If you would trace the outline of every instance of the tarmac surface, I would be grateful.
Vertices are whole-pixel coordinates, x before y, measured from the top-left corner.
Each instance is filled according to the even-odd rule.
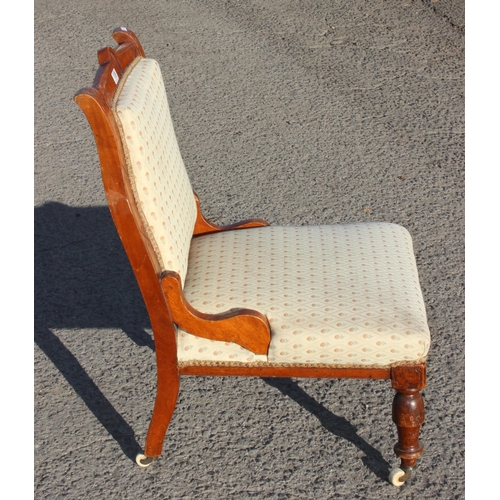
[[[113,1],[35,0],[35,499],[387,499],[461,499],[465,496],[464,389],[464,7],[463,1],[375,0],[271,0]],[[112,29],[122,25],[136,32],[148,56],[160,61],[181,152],[207,217],[222,224],[250,217],[264,218],[274,225],[329,224],[358,221],[383,221],[401,224],[412,234],[432,339],[428,363],[428,385],[425,390],[426,420],[420,436],[426,449],[413,480],[399,490],[387,482],[388,471],[399,463],[392,449],[397,437],[390,415],[393,392],[388,381],[215,378],[182,378],[178,404],[165,441],[163,457],[146,470],[135,466],[134,457],[144,444],[155,395],[154,346],[146,310],[107,208],[94,141],[86,119],[72,99],[80,88],[91,85],[97,68],[97,49],[114,44]]]

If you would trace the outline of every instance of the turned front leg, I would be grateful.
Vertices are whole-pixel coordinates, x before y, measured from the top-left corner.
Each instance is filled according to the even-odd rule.
[[[423,454],[424,449],[419,440],[420,427],[424,421],[424,408],[422,396],[418,390],[413,391],[398,391],[395,396],[393,403],[393,420],[397,427],[398,435],[398,441],[394,448],[396,455],[401,458],[401,465],[405,468],[410,467],[414,467],[418,458]]]
[[[395,453],[401,460],[401,468],[404,470],[411,470],[416,464],[417,460],[423,453],[424,449],[419,440],[420,427],[424,422],[424,404],[420,391],[424,388],[426,383],[425,364],[416,365],[402,366],[393,368],[391,372],[392,386],[397,392],[394,398],[392,412],[392,418],[397,427],[398,437],[398,441],[394,448]]]

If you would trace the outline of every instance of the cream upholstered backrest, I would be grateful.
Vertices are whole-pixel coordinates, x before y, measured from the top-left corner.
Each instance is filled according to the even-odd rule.
[[[131,186],[145,226],[163,270],[177,271],[184,285],[187,270],[189,250],[197,213],[196,204],[192,189],[178,146],[171,118],[163,80],[158,63],[154,59],[138,59],[123,77],[117,88],[114,103],[114,111],[125,151]]]

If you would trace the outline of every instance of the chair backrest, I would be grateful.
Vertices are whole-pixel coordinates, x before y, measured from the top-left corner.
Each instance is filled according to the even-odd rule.
[[[176,140],[161,72],[158,63],[153,59],[138,58],[129,66],[119,82],[113,102],[113,111],[116,117],[124,149],[130,182],[139,211],[159,261],[162,271],[171,270],[179,274],[183,284],[187,272],[189,249],[197,213],[195,198]]]
[[[92,87],[83,88],[73,98],[86,115],[94,135],[100,162],[103,183],[111,214],[142,293],[154,333],[158,370],[177,370],[175,328],[159,279],[164,271],[172,270],[180,275],[183,283],[187,267],[188,254],[197,212],[196,201],[180,155],[173,129],[163,82],[158,65],[155,61],[146,59],[141,45],[134,33],[124,28],[116,28],[112,36],[119,44],[116,49],[107,47],[98,51],[99,67]]]

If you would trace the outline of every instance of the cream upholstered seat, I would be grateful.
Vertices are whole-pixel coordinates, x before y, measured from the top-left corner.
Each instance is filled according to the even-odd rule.
[[[410,235],[403,227],[385,223],[364,223],[311,227],[263,227],[204,235],[191,240],[196,216],[196,208],[190,183],[177,145],[159,65],[152,59],[141,59],[128,72],[116,94],[116,112],[124,141],[128,146],[128,162],[133,189],[163,269],[175,271],[181,276],[185,297],[194,308],[203,313],[218,313],[240,307],[254,309],[265,314],[272,329],[268,355],[258,355],[234,343],[205,339],[179,329],[177,336],[178,362],[272,363],[365,366],[388,366],[402,361],[417,362],[424,360],[429,347],[429,334]]]
[[[235,344],[198,338],[180,330],[177,337],[179,361],[224,361],[361,366],[389,365],[403,361],[416,362],[425,359],[429,346],[429,332],[409,233],[401,226],[383,223],[359,223],[330,226],[287,227],[264,227],[212,234],[193,239],[189,259],[189,266],[184,293],[192,306],[205,313],[216,313],[238,307],[244,307],[264,312],[271,326],[271,340],[268,356],[258,356]]]
[[[403,227],[388,223],[359,223],[301,227],[272,227],[257,218],[226,226],[217,226],[204,219],[198,199],[194,194],[176,141],[159,63],[146,57],[141,45],[133,33],[122,27],[112,33],[119,46],[115,49],[107,47],[98,52],[100,66],[93,87],[82,89],[74,98],[87,116],[95,137],[110,211],[143,295],[154,336],[157,365],[157,393],[144,453],[137,456],[137,463],[144,468],[161,454],[165,434],[174,410],[182,375],[212,376],[309,377],[390,379],[396,394],[393,405],[393,418],[398,430],[398,442],[394,449],[402,464],[389,475],[393,484],[400,485],[407,480],[423,449],[417,437],[425,415],[420,391],[426,386],[426,358],[431,340],[410,235]]]

